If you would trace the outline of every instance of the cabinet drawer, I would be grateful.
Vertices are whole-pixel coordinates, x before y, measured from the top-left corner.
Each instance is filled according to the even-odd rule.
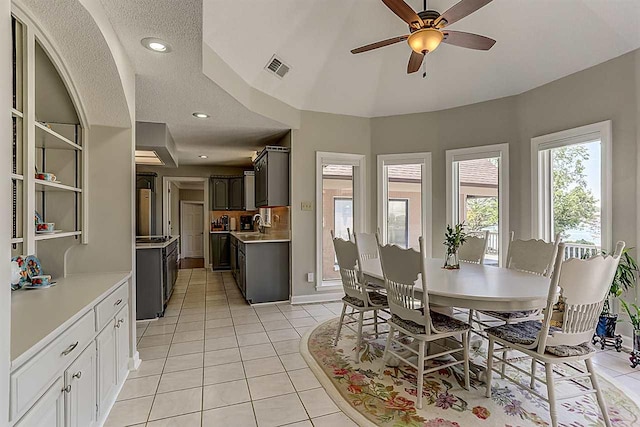
[[[47,384],[76,358],[90,342],[95,334],[95,325],[94,312],[90,311],[58,337],[51,343],[11,375],[11,419],[15,419],[32,405],[36,399],[42,395]]]
[[[128,303],[128,284],[126,282],[103,300],[96,306],[96,330],[98,331],[102,330],[107,323],[112,319],[113,319],[117,312]]]

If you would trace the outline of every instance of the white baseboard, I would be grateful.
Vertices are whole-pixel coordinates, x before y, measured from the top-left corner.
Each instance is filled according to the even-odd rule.
[[[132,358],[129,359],[129,370],[132,371],[136,371],[139,367],[142,361],[139,356],[139,352],[137,351],[136,351]]]
[[[304,304],[315,303],[330,302],[339,301],[345,295],[344,292],[333,292],[331,293],[320,293],[308,295],[296,296],[291,296],[291,305]]]

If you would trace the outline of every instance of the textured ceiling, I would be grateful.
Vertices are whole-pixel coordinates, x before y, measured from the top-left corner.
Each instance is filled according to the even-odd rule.
[[[162,122],[167,124],[176,144],[179,164],[247,165],[252,153],[266,144],[282,136],[287,129],[284,125],[252,112],[243,106],[202,73],[202,0],[139,0],[133,1],[111,0],[101,0],[107,14],[130,58],[136,71],[136,119],[140,121]],[[166,41],[172,46],[173,52],[166,54],[154,53],[144,48],[139,41],[146,37],[157,37]],[[205,120],[193,118],[192,113],[197,111],[208,113],[211,117]],[[197,158],[200,154],[209,155],[207,160]]]
[[[40,0],[23,0],[22,2],[29,11],[29,15],[35,16],[41,28],[49,38],[58,54],[62,59],[80,96],[89,124],[122,127],[130,127],[131,125],[119,75],[108,46],[100,30],[84,7],[76,0],[55,1],[55,8],[48,2]]]
[[[473,14],[453,24],[450,29],[479,33],[497,39],[496,45],[489,52],[475,51],[444,44],[427,57],[428,77],[423,79],[420,72],[407,76],[406,70],[410,49],[405,42],[359,55],[351,55],[351,48],[407,33],[407,26],[379,0],[204,0],[203,29],[204,41],[237,73],[251,86],[299,109],[356,115],[367,117],[439,110],[517,94],[613,58],[640,47],[640,0],[496,0]],[[292,68],[282,80],[265,71],[264,67],[275,52]],[[443,12],[459,0],[430,0],[429,8]],[[422,10],[422,0],[406,0],[415,10]]]

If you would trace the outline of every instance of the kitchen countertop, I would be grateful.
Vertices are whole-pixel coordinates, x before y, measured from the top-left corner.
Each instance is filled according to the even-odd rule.
[[[56,285],[46,289],[26,290],[19,290],[11,292],[11,351],[12,369],[17,367],[69,326],[87,312],[101,299],[131,277],[131,272],[119,272],[117,273],[98,273],[71,275],[65,278],[54,279]]]
[[[159,243],[136,243],[136,249],[161,249],[168,246],[169,245],[179,239],[179,236],[172,236],[168,241]]]
[[[212,230],[211,229],[210,234],[226,234],[232,232],[228,230]]]
[[[243,243],[247,244],[258,243],[268,243],[287,242],[291,241],[290,231],[281,231],[268,234],[264,234],[257,232],[231,232],[231,235],[235,237]]]

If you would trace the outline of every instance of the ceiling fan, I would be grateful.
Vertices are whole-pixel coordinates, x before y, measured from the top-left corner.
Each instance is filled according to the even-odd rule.
[[[427,0],[423,0],[423,11],[417,13],[406,3],[402,0],[382,0],[385,5],[399,17],[408,24],[410,34],[395,37],[367,45],[351,50],[352,55],[395,44],[406,40],[411,48],[412,52],[408,62],[407,73],[411,74],[419,70],[427,53],[432,52],[442,43],[478,50],[488,50],[497,42],[493,39],[479,35],[465,32],[449,30],[445,27],[471,14],[492,1],[493,0],[462,0],[450,8],[442,14],[434,10],[427,10]]]

